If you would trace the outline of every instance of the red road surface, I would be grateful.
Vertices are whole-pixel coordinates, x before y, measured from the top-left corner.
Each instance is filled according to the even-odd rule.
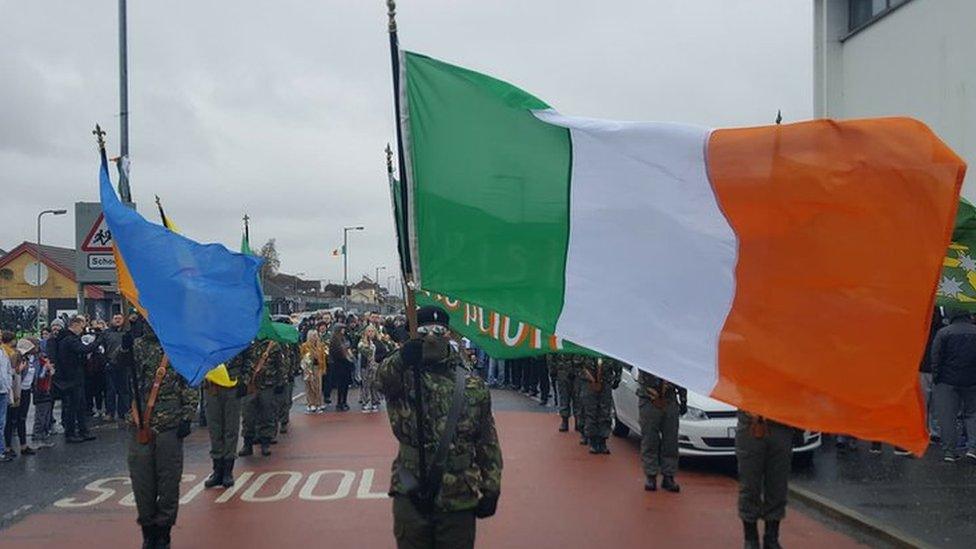
[[[735,512],[736,488],[734,480],[723,476],[681,471],[682,494],[644,493],[636,441],[611,440],[612,456],[591,456],[572,433],[557,433],[555,415],[523,412],[496,412],[505,462],[502,496],[498,516],[479,523],[478,546],[489,548],[552,548],[741,547],[741,528]],[[291,433],[281,436],[270,458],[253,457],[239,460],[236,471],[239,481],[232,493],[221,489],[201,490],[210,465],[203,450],[187,457],[178,526],[173,531],[174,547],[350,547],[375,548],[393,547],[390,501],[385,496],[395,446],[385,414],[348,413],[313,416],[293,414]],[[0,548],[138,547],[139,536],[125,470],[114,478],[93,480],[86,489],[28,517],[0,533]],[[792,509],[783,525],[782,542],[788,547],[855,547],[857,542]],[[191,436],[201,442],[207,434],[198,432]]]

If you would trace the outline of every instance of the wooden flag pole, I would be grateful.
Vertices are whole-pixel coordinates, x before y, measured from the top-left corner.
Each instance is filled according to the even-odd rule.
[[[401,211],[402,245],[403,255],[401,263],[401,268],[405,289],[404,298],[406,315],[411,337],[417,337],[416,304],[414,294],[415,290],[411,262],[409,214],[408,183],[404,160],[405,154],[403,143],[400,92],[400,62],[396,17],[396,7],[395,0],[387,0],[388,14],[388,25],[391,61],[394,100],[397,143],[397,155],[402,204]]]

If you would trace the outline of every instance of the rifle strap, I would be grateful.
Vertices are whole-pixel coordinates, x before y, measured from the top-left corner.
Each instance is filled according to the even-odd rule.
[[[144,426],[149,429],[154,409],[158,396],[162,381],[165,376],[167,367],[169,362],[168,358],[165,354],[161,360],[154,377],[153,384],[147,402],[144,420],[140,422],[138,426]]]
[[[465,402],[465,392],[467,375],[464,369],[460,367],[455,367],[455,384],[452,403],[444,428],[440,436],[433,460],[430,467],[430,490],[429,495],[431,499],[436,498],[439,491],[444,469],[450,446],[455,437],[460,414]]]
[[[256,365],[253,373],[251,378],[253,383],[261,372],[266,363],[270,353],[273,348],[276,344],[276,341],[269,341],[267,346],[258,361]]]

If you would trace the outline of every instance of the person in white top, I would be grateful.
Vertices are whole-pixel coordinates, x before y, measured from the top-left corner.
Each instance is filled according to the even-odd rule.
[[[14,431],[16,431],[21,455],[32,455],[36,453],[34,449],[27,444],[27,435],[26,422],[30,406],[34,381],[40,368],[39,355],[39,349],[33,342],[27,339],[20,339],[16,345],[18,363],[14,370],[20,374],[20,393],[19,404],[8,411],[4,435],[4,441],[8,454],[13,455],[13,442]]]
[[[0,462],[6,462],[12,459],[7,453],[4,443],[4,435],[8,405],[11,403],[13,378],[13,371],[6,344],[0,347]]]

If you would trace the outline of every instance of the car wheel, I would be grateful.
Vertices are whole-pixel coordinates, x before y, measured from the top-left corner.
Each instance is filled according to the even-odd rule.
[[[630,428],[618,420],[615,411],[613,417],[613,422],[612,435],[623,438],[628,437],[630,433]]]

